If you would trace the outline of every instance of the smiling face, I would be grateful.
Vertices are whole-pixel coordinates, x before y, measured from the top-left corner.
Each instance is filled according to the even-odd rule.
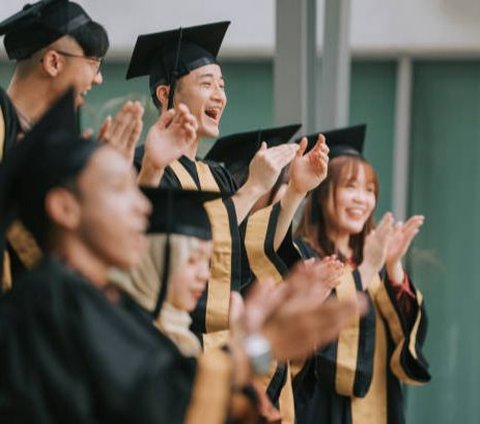
[[[359,159],[354,159],[347,157],[341,157],[331,161],[334,168],[336,160],[338,168],[334,174],[330,188],[327,202],[324,206],[324,213],[326,217],[327,226],[337,234],[343,234],[354,235],[362,232],[367,222],[371,217],[376,205],[378,190],[378,184],[376,176],[371,165]]]
[[[85,56],[84,51],[77,42],[70,37],[65,36],[54,43],[46,50],[42,57],[42,62],[50,74],[54,76],[51,87],[59,96],[71,87],[73,87],[75,95],[75,106],[78,107],[85,103],[85,96],[94,86],[99,85],[104,81],[100,69],[101,58]]]
[[[169,286],[167,298],[168,302],[178,309],[190,312],[194,309],[205,290],[207,282],[210,277],[210,260],[212,252],[212,242],[185,236],[172,236],[172,243],[173,254],[177,256],[177,263],[172,272],[169,282]]]
[[[197,136],[200,138],[217,138],[219,135],[219,126],[222,115],[227,103],[227,99],[225,91],[225,84],[222,72],[220,66],[216,64],[210,64],[197,68],[177,81],[174,100],[175,104],[183,103],[187,105],[190,111],[197,119],[198,125]],[[161,100],[163,111],[167,106],[165,99]]]

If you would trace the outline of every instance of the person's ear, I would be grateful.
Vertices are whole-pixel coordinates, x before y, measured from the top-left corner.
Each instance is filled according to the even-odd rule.
[[[56,77],[62,70],[65,62],[63,57],[59,53],[52,49],[46,51],[41,60],[42,68],[48,75],[52,77]]]
[[[79,224],[81,215],[81,209],[78,200],[73,193],[64,188],[57,188],[50,191],[45,198],[45,207],[48,216],[54,224],[65,229],[72,230],[76,229]]]
[[[162,110],[167,110],[168,106],[168,102],[170,90],[170,87],[166,85],[159,85],[156,89],[155,93],[158,100],[162,107]]]

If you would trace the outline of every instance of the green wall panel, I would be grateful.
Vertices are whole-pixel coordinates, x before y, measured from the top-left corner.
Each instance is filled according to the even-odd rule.
[[[478,327],[480,320],[480,262],[478,258],[480,251],[480,168],[478,164],[480,157],[480,62],[420,62],[415,65],[414,78],[411,165],[411,211],[425,214],[426,222],[418,238],[411,259],[414,279],[425,294],[429,317],[429,332],[425,351],[434,377],[432,383],[424,388],[408,390],[408,423],[480,423],[480,380],[478,363],[480,358],[480,334]]]
[[[12,73],[13,69],[13,65],[12,64],[8,62],[4,62],[0,61],[0,86],[4,89],[6,90],[8,86]]]

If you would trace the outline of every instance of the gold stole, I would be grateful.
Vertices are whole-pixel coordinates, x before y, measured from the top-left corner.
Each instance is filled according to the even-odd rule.
[[[375,344],[372,381],[369,390],[364,398],[352,398],[352,424],[362,424],[368,422],[382,424],[387,424],[388,415],[387,406],[387,338],[385,325],[379,311],[376,299],[378,293],[384,284],[377,273],[368,287],[368,291],[369,295],[373,301],[373,306],[375,309]]]
[[[203,344],[205,352],[218,348],[229,341],[229,310],[231,286],[231,266],[232,244],[228,212],[221,198],[204,204],[212,227],[213,251],[211,263],[211,275],[208,285],[205,324],[207,333],[203,335]],[[207,164],[195,161],[201,191],[207,191],[222,192]],[[179,161],[175,161],[169,166],[178,178],[183,189],[188,190],[199,190],[193,178]]]
[[[12,278],[11,271],[10,258],[9,254],[6,249],[3,253],[2,285],[4,291],[9,290],[12,284]],[[6,134],[5,129],[5,125],[2,108],[0,106],[0,162],[3,158],[3,156],[5,145],[5,138]]]
[[[264,281],[267,279],[272,279],[276,282],[280,282],[282,280],[282,276],[274,265],[270,260],[265,253],[265,241],[267,238],[268,225],[274,204],[258,211],[250,217],[247,225],[245,239],[245,244],[251,270],[259,281]]]
[[[255,213],[248,221],[247,226],[245,240],[246,249],[250,267],[257,278],[259,282],[271,279],[278,284],[283,280],[282,276],[276,267],[270,260],[265,253],[265,241],[267,238],[268,225],[274,204]],[[301,365],[295,363],[293,369],[291,363],[287,361],[287,379],[284,386],[281,391],[279,399],[279,407],[282,417],[282,424],[295,424],[294,399],[292,381],[292,377],[301,369]],[[267,376],[257,379],[265,391],[273,377],[276,370],[276,362]]]
[[[340,333],[337,344],[336,372],[335,375],[335,388],[337,393],[346,396],[352,396],[355,378],[355,374],[357,366],[358,347],[360,316],[356,312],[349,325]],[[338,301],[355,300],[357,296],[357,292],[355,282],[353,276],[351,267],[346,266],[341,283],[335,289]]]
[[[390,360],[390,366],[394,375],[404,383],[417,386],[425,384],[425,382],[418,381],[408,376],[401,363],[401,355],[404,348],[408,348],[410,355],[416,360],[418,360],[418,353],[415,346],[418,332],[422,316],[422,311],[423,297],[420,291],[416,289],[416,295],[418,306],[418,313],[411,331],[409,345],[405,346],[406,342],[406,338],[402,328],[401,321],[394,306],[391,301],[386,288],[384,284],[381,285],[376,295],[376,302],[379,312],[384,318],[388,326],[395,345],[395,349]]]
[[[15,220],[6,231],[6,238],[18,256],[20,260],[27,269],[31,269],[38,261],[42,257],[42,253],[31,233],[28,231],[20,221]],[[3,263],[2,278],[4,285],[3,290],[6,291],[12,288],[12,279],[10,255],[6,249],[3,254],[4,258]],[[5,146],[6,130],[2,111],[0,107],[0,160],[2,160]]]
[[[228,408],[230,397],[233,371],[232,364],[227,353],[218,350],[205,353],[199,357],[190,403],[187,409],[185,419],[185,424],[222,424],[226,422]]]
[[[387,424],[387,343],[385,325],[378,310],[375,299],[383,283],[377,273],[368,287],[368,293],[372,300],[375,311],[375,344],[372,381],[367,394],[362,398],[357,398],[353,396],[358,354],[358,345],[360,334],[360,317],[357,313],[352,319],[351,324],[341,332],[337,344],[337,352],[335,386],[337,393],[351,398],[352,424],[374,423],[379,424]],[[352,273],[353,269],[347,266],[343,280],[336,288],[336,293],[339,300],[351,300],[356,299],[357,291]]]

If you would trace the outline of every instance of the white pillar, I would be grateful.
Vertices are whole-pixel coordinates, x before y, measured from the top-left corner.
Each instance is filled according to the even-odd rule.
[[[405,220],[408,212],[409,161],[410,150],[411,110],[412,80],[412,62],[410,57],[401,57],[398,63],[396,95],[395,126],[393,168],[393,211],[397,220]]]
[[[274,61],[274,92],[275,104],[274,117],[276,125],[298,122],[303,124],[302,132],[315,131],[317,111],[316,106],[316,31],[316,0],[276,0],[276,45]]]
[[[322,66],[322,82],[319,101],[320,105],[320,127],[325,130],[348,125],[349,115],[350,81],[350,74],[351,60],[349,40],[350,34],[350,23],[351,7],[350,0],[325,0],[324,31]]]

